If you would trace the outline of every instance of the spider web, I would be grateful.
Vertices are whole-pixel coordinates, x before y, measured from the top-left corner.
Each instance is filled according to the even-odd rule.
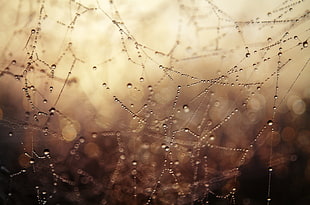
[[[246,2],[178,0],[172,1],[74,1],[45,1],[13,1],[1,3],[0,119],[1,140],[0,177],[1,181],[0,198],[2,204],[262,204],[307,203],[309,194],[309,116],[308,105],[310,96],[309,83],[309,1]]]

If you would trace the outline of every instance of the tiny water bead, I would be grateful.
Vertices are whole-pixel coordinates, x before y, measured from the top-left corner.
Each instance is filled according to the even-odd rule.
[[[49,112],[51,113],[55,113],[56,109],[53,107],[51,108],[50,108]]]
[[[45,154],[43,155],[49,155],[50,152],[49,149],[44,149],[43,153]]]
[[[215,140],[215,136],[214,135],[210,135],[209,140],[214,141]]]
[[[35,162],[35,161],[32,157],[29,161],[29,164],[34,164]]]
[[[8,43],[3,55],[9,61],[0,76],[0,81],[8,74],[20,80],[12,83],[25,87],[23,95],[27,98],[20,107],[30,112],[25,116],[14,118],[0,112],[1,126],[5,124],[4,135],[10,131],[15,132],[4,139],[17,142],[18,149],[30,154],[24,156],[25,166],[29,171],[29,175],[12,178],[13,185],[23,182],[26,176],[29,182],[30,191],[23,189],[28,196],[33,196],[33,204],[50,204],[62,199],[63,203],[126,204],[158,204],[163,203],[196,204],[213,202],[236,204],[238,200],[247,204],[241,189],[237,192],[235,187],[242,183],[231,171],[232,167],[238,168],[258,154],[263,153],[261,164],[268,164],[268,160],[278,156],[276,148],[271,155],[265,142],[270,131],[282,126],[282,101],[289,99],[296,84],[285,80],[285,72],[299,72],[295,65],[286,64],[287,59],[292,58],[301,63],[305,60],[307,33],[303,28],[307,19],[301,11],[294,13],[297,4],[284,0],[278,6],[251,13],[250,20],[239,18],[236,23],[228,7],[208,1],[175,1],[182,11],[168,16],[167,24],[155,25],[157,16],[143,28],[164,31],[175,26],[179,18],[178,28],[172,34],[165,32],[169,45],[156,45],[157,34],[138,35],[139,29],[133,31],[135,19],[130,19],[131,26],[127,25],[126,8],[118,11],[118,4],[111,0],[111,8],[98,4],[86,5],[79,1],[71,1],[70,6],[71,15],[60,19],[51,12],[49,2],[41,1],[29,9],[30,20],[29,25],[36,25],[35,29],[20,27],[18,17],[15,23],[16,31]],[[96,14],[104,25],[81,29],[95,10],[103,10]],[[267,185],[260,195],[259,201],[272,197],[276,201],[274,178],[270,195]],[[22,50],[14,51],[16,37],[27,46]],[[267,175],[245,168],[242,174]],[[95,31],[91,38],[77,39],[90,31]],[[212,20],[228,22],[218,24],[215,33]],[[107,25],[117,29],[109,30],[107,37],[103,34]],[[116,34],[111,42],[109,36],[114,30]],[[102,61],[106,57],[113,59],[112,63]],[[100,74],[101,64],[108,72]],[[35,164],[30,168],[30,158],[34,158]],[[12,173],[25,172],[17,167]],[[19,71],[23,69],[28,70],[23,77]],[[54,38],[53,30],[59,35],[59,39]],[[70,84],[74,78],[78,79],[75,85]],[[58,25],[54,28],[47,28],[54,23]],[[280,101],[276,100],[275,95],[281,96]],[[27,8],[21,0],[21,8]],[[252,112],[256,119],[248,117]],[[275,124],[267,119],[278,120]],[[202,34],[211,32],[211,37]],[[291,36],[283,35],[288,30]],[[13,188],[13,197],[18,196]],[[110,22],[104,12],[112,18]],[[18,65],[12,66],[17,63],[12,58],[18,59]],[[265,172],[273,170],[267,166]],[[286,89],[292,86],[290,94]],[[129,96],[138,93],[139,97]],[[31,9],[38,9],[37,14]],[[138,20],[138,25],[145,23]],[[300,86],[297,78],[296,87]],[[49,137],[42,137],[44,132]],[[249,149],[252,154],[246,155]],[[71,77],[71,69],[75,75]],[[48,201],[49,197],[56,200]],[[166,15],[160,15],[163,20]],[[116,102],[112,104],[113,96]]]
[[[189,106],[185,104],[184,106],[183,104],[183,110],[186,114],[187,113],[190,111]]]
[[[132,83],[128,83],[127,86],[127,88],[132,88],[133,84],[132,86]]]
[[[303,43],[303,48],[307,48],[308,47],[308,43],[309,42],[305,41]]]

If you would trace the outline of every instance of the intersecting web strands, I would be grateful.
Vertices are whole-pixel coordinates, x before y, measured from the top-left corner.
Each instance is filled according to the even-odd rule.
[[[309,50],[308,45],[310,33],[309,13],[310,1],[239,1],[184,0],[162,1],[51,0],[25,1],[0,1],[0,200],[0,204],[195,204],[308,204],[310,200],[310,151],[309,109],[310,89]]]

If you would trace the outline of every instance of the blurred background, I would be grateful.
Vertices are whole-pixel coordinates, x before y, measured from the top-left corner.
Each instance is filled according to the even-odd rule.
[[[309,1],[268,1],[252,2],[241,0],[232,2],[224,0],[218,1],[178,0],[170,1],[100,1],[53,0],[37,1],[12,0],[0,2],[0,189],[0,204],[242,204],[246,205],[273,204],[310,204],[310,157],[309,102],[310,96],[309,43]]]

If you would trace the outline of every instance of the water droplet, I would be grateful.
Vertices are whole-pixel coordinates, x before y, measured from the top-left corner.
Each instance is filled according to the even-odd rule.
[[[14,135],[12,134],[14,133],[10,132],[7,134],[11,137]]]
[[[267,125],[272,126],[273,125],[273,121],[272,120],[268,120],[267,123]]]
[[[136,169],[132,169],[131,173],[132,175],[136,175],[137,174],[137,170]]]
[[[212,134],[209,138],[209,140],[214,141],[215,140],[215,136],[213,135]]]
[[[266,40],[269,42],[273,41],[272,40],[272,38],[270,37]]]
[[[279,57],[282,56],[282,52],[279,52],[278,55]]]
[[[37,31],[34,29],[33,29],[31,30],[31,34],[33,34]]]
[[[272,166],[271,168],[270,166],[268,169],[269,172],[272,172],[273,170]]]
[[[80,137],[79,140],[80,143],[84,143],[85,142],[85,138],[84,137]]]
[[[190,110],[188,105],[183,105],[183,109],[185,113],[188,113]]]
[[[34,164],[35,162],[35,161],[32,157],[29,161],[30,164]]]
[[[53,90],[53,86],[50,86],[49,91],[52,92]]]
[[[52,64],[51,67],[51,69],[56,69],[56,65],[54,64]]]
[[[189,128],[184,128],[184,132],[189,132]]]
[[[132,163],[133,166],[137,166],[137,161],[135,160],[133,160]]]
[[[270,202],[271,200],[271,198],[267,198],[267,201]]]
[[[251,57],[249,56],[251,55],[248,51],[245,56],[245,57],[249,58],[247,57]]]
[[[12,63],[14,66],[16,64],[16,60],[12,60],[11,64]]]
[[[141,82],[145,81],[144,80],[143,76],[142,78],[141,76],[139,80],[141,81],[139,82]]]
[[[102,83],[102,86],[105,87],[108,85],[106,83]]]
[[[98,68],[95,66],[94,65],[92,69],[95,70]]]
[[[308,47],[308,43],[309,42],[305,41],[303,43],[303,48],[307,48]]]
[[[162,69],[164,68],[163,65],[159,65],[159,68]]]
[[[127,86],[127,88],[132,88],[132,84],[130,83],[128,83]]]
[[[120,157],[120,159],[125,160],[126,158],[127,157],[123,154],[121,154]]]
[[[44,99],[43,102],[44,103],[46,104],[47,103],[47,99]]]
[[[43,155],[49,155],[50,152],[49,149],[44,149],[43,153],[45,154]]]
[[[54,114],[56,109],[52,107],[52,109],[51,107],[49,111],[52,115],[53,112]]]

